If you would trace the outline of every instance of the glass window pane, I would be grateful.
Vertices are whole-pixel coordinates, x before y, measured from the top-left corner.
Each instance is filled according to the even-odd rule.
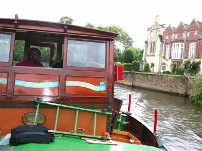
[[[92,42],[78,41],[73,40],[69,40],[68,44],[67,63],[68,66],[77,66],[84,67],[101,68],[105,68],[105,59],[106,47],[105,43]]]
[[[5,34],[0,34],[0,55],[1,53],[0,58],[0,62],[9,62],[9,58],[10,48],[11,39],[11,35]]]

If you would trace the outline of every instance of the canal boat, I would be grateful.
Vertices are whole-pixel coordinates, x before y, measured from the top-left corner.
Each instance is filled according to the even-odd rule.
[[[124,151],[135,150],[167,150],[158,135],[154,133],[142,122],[127,113],[120,112],[122,101],[114,97],[114,38],[118,35],[116,33],[73,25],[64,23],[59,23],[43,21],[21,19],[16,15],[14,19],[0,18],[0,118],[0,128],[2,137],[10,133],[12,129],[20,125],[43,125],[49,128],[51,133],[55,135],[55,142],[48,144],[40,144],[32,143],[15,146],[7,145],[0,146],[0,148],[18,150],[22,151],[39,150],[74,150],[93,150],[103,150],[107,151],[112,150],[120,150]],[[37,56],[41,62],[38,62],[32,58]],[[40,52],[30,52],[34,49]]]

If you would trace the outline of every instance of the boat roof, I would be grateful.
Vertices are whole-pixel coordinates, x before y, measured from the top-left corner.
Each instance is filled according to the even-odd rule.
[[[40,144],[32,143],[15,146],[15,147],[14,151],[20,151],[24,150],[29,151],[37,150],[41,150],[56,151],[56,150],[63,151],[86,151],[116,151],[114,150],[121,151],[144,151],[162,151],[161,149],[154,147],[150,146],[133,144],[123,143],[118,143],[117,145],[105,144],[94,144],[88,143],[84,140],[79,138],[71,137],[56,137],[55,140],[55,142],[48,144]],[[5,145],[7,146],[0,146],[0,148],[12,147],[9,145]]]
[[[0,18],[0,28],[15,29],[21,30],[42,31],[59,33],[64,34],[69,34],[73,31],[74,34],[78,34],[78,31],[87,33],[91,33],[91,37],[93,32],[94,34],[94,36],[98,36],[103,37],[110,38],[114,39],[118,34],[114,32],[111,32],[97,29],[86,27],[75,25],[65,23],[55,22],[46,21],[34,20],[22,19],[16,18],[10,19],[12,18]],[[36,28],[36,27],[40,27],[41,28]],[[67,31],[71,31],[70,33]]]

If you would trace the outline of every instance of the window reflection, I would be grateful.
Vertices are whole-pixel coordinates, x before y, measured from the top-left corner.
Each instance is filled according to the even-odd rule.
[[[0,34],[0,62],[9,62],[9,57],[10,49],[11,35],[5,34]]]
[[[97,68],[105,68],[105,59],[106,47],[105,43],[92,42],[78,41],[73,40],[69,40],[68,45],[67,61],[67,65],[72,66],[88,67]]]

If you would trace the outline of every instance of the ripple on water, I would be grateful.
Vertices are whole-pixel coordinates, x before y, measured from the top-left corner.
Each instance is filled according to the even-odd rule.
[[[139,118],[145,122],[150,126],[153,127],[154,117],[154,109],[157,108],[159,112],[158,113],[158,118],[157,131],[161,137],[164,143],[173,151],[198,151],[202,149],[202,138],[201,134],[202,130],[202,107],[196,105],[191,102],[188,98],[156,92],[140,89],[134,88],[134,89],[121,85],[115,84],[115,92],[114,96],[124,101],[121,110],[127,111],[128,107],[128,102],[129,94],[131,94],[132,101],[131,106],[131,111],[133,115]]]

